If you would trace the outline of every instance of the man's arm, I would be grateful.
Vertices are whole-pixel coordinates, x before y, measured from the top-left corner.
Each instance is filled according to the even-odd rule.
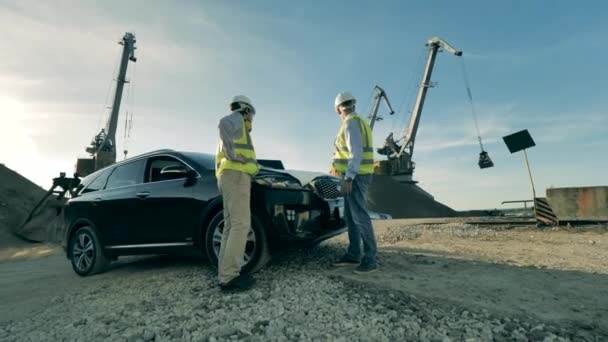
[[[230,116],[226,116],[220,120],[219,126],[218,126],[223,148],[226,154],[228,160],[233,160],[233,161],[237,159],[235,154],[233,141],[238,133],[242,131],[242,127],[239,125],[242,125],[242,120],[237,121]]]
[[[347,125],[344,133],[347,146],[351,154],[351,158],[349,160],[347,170],[345,176],[348,178],[354,179],[357,174],[358,174],[363,157],[362,135],[359,123],[354,119],[352,119],[347,122]]]

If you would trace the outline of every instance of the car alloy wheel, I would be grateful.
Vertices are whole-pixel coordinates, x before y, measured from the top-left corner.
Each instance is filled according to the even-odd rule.
[[[72,246],[72,258],[75,266],[79,271],[83,273],[87,273],[93,265],[95,257],[95,246],[92,237],[88,234],[83,232],[78,235],[74,242]]]
[[[108,257],[105,252],[95,229],[89,226],[85,226],[77,229],[70,239],[68,249],[71,262],[73,268],[76,273],[82,276],[85,276],[99,273],[105,270],[110,262]]]
[[[262,268],[271,258],[269,247],[264,228],[260,221],[252,214],[251,221],[251,226],[248,232],[243,259],[242,261],[241,270],[245,272],[254,272]],[[206,228],[204,237],[205,245],[205,251],[212,265],[217,267],[224,230],[224,218],[223,211],[221,210],[215,214],[215,215],[209,224]]]
[[[242,268],[244,268],[251,262],[255,255],[256,249],[256,240],[255,233],[251,227],[248,232],[247,239],[245,247],[245,252],[243,256]],[[219,258],[221,243],[223,236],[224,224],[224,220],[222,219],[219,224],[216,225],[213,235],[213,250],[215,254],[216,258]]]

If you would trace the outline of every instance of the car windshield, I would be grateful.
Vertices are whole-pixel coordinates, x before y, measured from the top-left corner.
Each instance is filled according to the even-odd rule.
[[[181,152],[181,154],[197,163],[201,166],[205,168],[210,170],[214,170],[215,168],[214,160],[214,156],[210,154],[201,153],[197,152]]]

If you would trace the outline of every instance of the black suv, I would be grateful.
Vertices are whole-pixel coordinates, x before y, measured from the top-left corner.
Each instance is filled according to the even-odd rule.
[[[76,273],[83,276],[102,272],[112,259],[122,255],[167,253],[181,248],[195,248],[208,256],[212,264],[216,266],[223,229],[222,201],[214,172],[214,156],[209,154],[161,150],[131,158],[98,171],[83,179],[75,197],[69,200],[64,211],[65,225],[63,245]],[[312,245],[346,231],[343,216],[343,199],[339,193],[339,179],[326,175],[310,177],[304,184],[289,171],[263,167],[253,180],[251,201],[252,215],[252,228],[249,234],[243,264],[243,270],[252,271],[263,266],[273,250],[298,245]],[[282,166],[280,162],[268,161],[267,165]]]

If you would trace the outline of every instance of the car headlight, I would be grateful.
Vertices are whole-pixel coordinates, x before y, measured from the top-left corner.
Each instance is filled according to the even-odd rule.
[[[253,180],[258,184],[274,188],[302,189],[302,187],[299,181],[290,177],[276,176],[267,176],[257,177]]]

